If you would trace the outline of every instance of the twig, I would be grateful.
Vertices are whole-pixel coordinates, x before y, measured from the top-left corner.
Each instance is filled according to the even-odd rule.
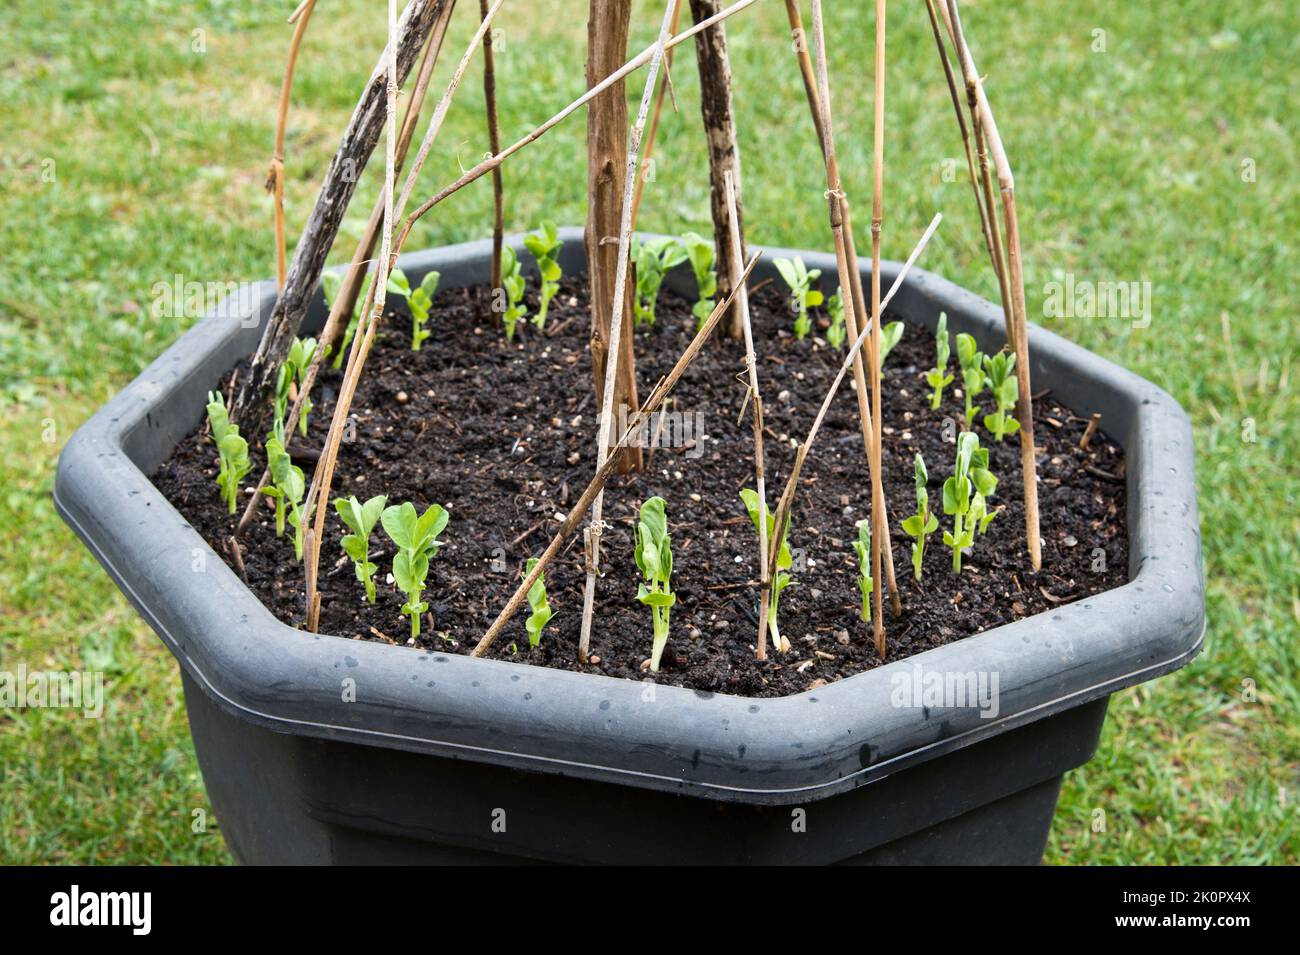
[[[1087,450],[1089,446],[1090,441],[1097,429],[1102,416],[1100,412],[1094,412],[1091,416],[1085,431],[1080,440],[1078,446],[1082,450]]]
[[[884,496],[881,472],[883,435],[882,422],[881,368],[878,358],[881,346],[880,272],[883,213],[883,160],[886,26],[886,0],[876,0],[873,177],[871,304],[872,325],[871,330],[873,360],[871,370],[872,401],[876,415],[872,470],[872,509],[873,531],[871,545],[873,580],[881,581],[881,545],[885,531]],[[886,650],[883,624],[882,587],[876,585],[873,589],[873,634],[877,655],[884,661]]]
[[[727,247],[731,240],[731,231],[726,221],[727,215],[723,174],[727,170],[732,171],[737,195],[736,211],[741,220],[736,231],[743,238],[743,183],[734,109],[726,31],[722,24],[696,35],[696,57],[699,75],[701,118],[704,129],[709,163],[710,189],[710,209],[716,253],[718,285],[721,292],[727,293],[735,279],[732,269],[732,257]],[[722,0],[689,0],[693,19],[702,20],[717,10]],[[739,341],[743,336],[739,314],[732,314],[725,326],[727,337]],[[743,262],[745,249],[742,244],[741,257]]]
[[[768,559],[767,502],[763,440],[763,405],[758,378],[747,289],[742,284],[737,290],[735,311],[740,315],[746,353],[745,360],[748,377],[748,388],[753,401],[754,458],[756,489],[759,500],[760,586],[759,616],[756,655],[757,660],[766,660],[767,632],[767,618],[772,582]],[[731,170],[725,170],[724,183],[731,240],[730,247],[735,275],[743,271],[740,250],[740,237],[736,207],[735,185]]]
[[[958,50],[967,74],[973,77],[979,114],[998,176],[1006,228],[1007,260],[1007,278],[1010,289],[1015,332],[1013,344],[1017,358],[1016,365],[1019,392],[1018,413],[1027,543],[1033,569],[1039,571],[1042,563],[1033,424],[1033,399],[1030,380],[1027,340],[1027,321],[1023,269],[1013,175],[994,117],[963,32],[956,0],[948,0],[951,27],[955,46]]]
[[[969,129],[945,43],[934,4],[934,0],[924,0],[936,45],[961,137],[966,158],[971,185],[978,211],[987,250],[1000,281],[999,258],[994,250],[994,243],[990,228],[989,218],[990,212],[985,201],[985,195],[982,191]],[[1008,304],[1004,301],[1004,310]]]
[[[573,534],[595,499],[613,473],[617,458],[611,454],[586,487],[546,548],[470,654],[476,657],[483,657],[525,599],[528,591]],[[661,379],[644,404],[636,413],[622,435],[611,450],[616,451],[627,443],[662,405],[685,371],[708,341],[720,319],[731,305],[737,291],[733,288],[732,293],[718,303],[666,377]],[[736,286],[741,288],[761,256],[755,252]]]
[[[656,82],[670,32],[676,0],[667,0],[661,26],[650,63],[639,110],[632,131],[627,153],[627,166],[624,178],[616,274],[609,331],[608,358],[606,362],[602,406],[598,431],[596,455],[598,470],[604,466],[607,457],[614,403],[614,395],[625,303],[627,268],[630,253],[632,205],[641,143]],[[578,652],[579,663],[586,664],[589,649],[596,580],[599,573],[603,501],[603,487],[594,498],[591,521],[587,530],[587,568]]]
[[[242,554],[240,546],[236,537],[233,535],[228,538],[226,547],[235,565],[236,569],[244,583],[248,585],[248,579],[246,569],[242,558]]]
[[[868,310],[862,285],[852,227],[850,205],[842,187],[834,140],[828,72],[825,51],[824,23],[819,19],[814,22],[818,54],[817,86],[811,89],[810,108],[817,117],[823,155],[826,166],[830,223],[835,243],[840,288],[849,290],[844,296],[846,330],[851,339],[858,339],[859,316],[863,330],[872,327],[872,314]],[[873,450],[879,439],[872,411],[874,402],[869,395],[864,362],[860,350],[853,355],[855,391],[869,474],[875,471]],[[886,519],[883,535],[885,582],[890,594],[892,614],[901,614],[901,602],[894,570],[891,533]],[[874,341],[868,337],[866,360],[873,367],[879,367]],[[792,29],[803,31],[797,10],[787,9],[788,16],[795,25]],[[820,17],[821,6],[814,6],[814,17]]]
[[[499,123],[496,102],[496,93],[494,57],[490,30],[483,40],[484,71],[483,75],[485,104],[490,151],[495,155],[500,149]],[[494,290],[501,287],[502,277],[502,257],[504,225],[503,185],[501,171],[499,167],[492,172],[494,207],[492,259],[491,266],[491,286]],[[481,19],[486,19],[489,8],[489,0],[479,0]]]
[[[652,159],[664,101],[666,95],[671,86],[672,48],[665,55],[664,64],[665,82],[659,86],[656,101],[645,141],[643,169]],[[644,172],[638,179],[632,209],[632,228],[635,233],[645,186]],[[670,31],[674,36],[678,31],[683,0],[676,0]]]
[[[304,0],[288,21],[295,24],[281,87],[274,149],[264,188],[273,194],[274,214],[274,232],[276,247],[277,273],[277,289],[284,289],[287,271],[285,244],[285,220],[283,200],[284,154],[288,109],[293,76],[301,42],[317,0]]]
[[[990,160],[979,106],[980,82],[972,59],[961,53],[953,26],[953,18],[945,0],[940,0],[939,10],[948,33],[956,49],[967,93],[967,100],[974,140],[974,153],[978,157],[979,177],[976,198],[983,224],[986,228],[986,243],[998,285],[1008,343],[1014,351],[1016,338],[1016,325],[1007,271],[1006,256],[1001,227],[997,216]],[[942,61],[947,68],[947,56],[941,38],[936,36]],[[963,128],[963,139],[965,139],[964,124],[959,112],[959,123]]]
[[[823,158],[832,166],[828,171],[828,191],[838,199],[838,207],[829,208],[833,236],[839,222],[844,252],[842,263],[837,250],[837,269],[842,288],[846,274],[853,307],[846,309],[846,330],[850,338],[857,338],[857,316],[869,316],[860,273],[849,202],[841,187],[833,136],[827,137],[814,67],[806,48],[806,39],[797,0],[787,0],[786,7],[792,35],[798,38],[798,59]],[[870,449],[875,443],[864,366],[857,360],[854,369],[856,390],[865,451],[870,468]],[[884,539],[885,581],[890,597],[892,614],[896,617],[901,614],[901,601],[895,574],[889,525],[886,520]],[[868,356],[873,343],[868,339]]]

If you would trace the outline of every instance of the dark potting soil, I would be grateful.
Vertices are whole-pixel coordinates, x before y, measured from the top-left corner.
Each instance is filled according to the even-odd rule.
[[[841,387],[802,473],[789,538],[796,565],[779,603],[779,626],[793,650],[756,662],[758,540],[737,493],[754,482],[752,420],[737,421],[746,392],[742,347],[729,341],[706,347],[676,386],[674,405],[683,426],[665,421],[669,446],[645,452],[645,472],[611,479],[605,501],[604,576],[598,584],[589,667],[575,662],[585,573],[580,533],[548,568],[545,581],[554,615],[537,648],[530,648],[524,626],[526,604],[489,651],[493,658],[643,680],[652,642],[650,610],[635,600],[639,576],[633,557],[633,522],[641,501],[654,494],[666,499],[674,559],[671,634],[657,680],[672,685],[760,698],[797,693],[881,664],[859,612],[855,522],[869,515],[870,490],[850,374]],[[409,319],[394,315],[380,334],[354,401],[355,437],[342,445],[332,495],[444,504],[451,514],[424,593],[430,607],[415,647],[467,654],[516,588],[526,558],[541,553],[592,476],[598,411],[592,391],[587,294],[582,280],[568,281],[552,303],[545,334],[523,323],[513,345],[484,316],[485,289],[439,291],[423,349],[409,351]],[[955,575],[942,540],[941,485],[954,468],[956,423],[964,408],[955,354],[949,369],[958,379],[932,411],[923,375],[934,361],[934,336],[910,325],[885,366],[883,467],[902,613],[894,619],[886,608],[887,660],[895,660],[1119,586],[1128,579],[1123,452],[1099,430],[1085,452],[1078,447],[1092,408],[1064,409],[1041,390],[1035,397],[1043,570],[1032,572],[1026,550],[1018,438],[997,442],[977,423],[999,484],[990,505],[1002,509]],[[774,504],[841,358],[819,336],[795,340],[786,297],[770,283],[752,295],[752,317],[764,398],[769,501]],[[408,645],[410,620],[399,613],[405,597],[387,580],[395,547],[378,526],[371,537],[371,559],[377,563],[378,604],[370,606],[338,541],[346,530],[331,507],[321,559],[321,632]],[[215,482],[217,457],[204,424],[180,443],[153,478],[158,487],[233,568],[225,543],[238,519],[224,512]],[[271,611],[291,626],[303,625],[304,584],[289,535],[276,539],[269,502],[241,538],[245,580]],[[638,330],[634,342],[642,398],[672,366],[695,332],[689,301],[665,289],[654,328]],[[913,579],[909,539],[898,526],[914,510],[913,455],[919,451],[928,463],[931,508],[940,512],[941,530],[928,539],[921,582]],[[334,406],[340,375],[326,370],[316,388],[308,438],[290,442],[309,479]],[[258,440],[242,501],[266,460]],[[987,390],[979,405],[993,410]]]

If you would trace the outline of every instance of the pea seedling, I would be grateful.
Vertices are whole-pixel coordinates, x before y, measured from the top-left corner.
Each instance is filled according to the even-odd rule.
[[[846,338],[845,311],[841,292],[837,290],[826,302],[826,308],[830,318],[830,324],[826,333],[827,342],[837,351],[843,348]]]
[[[527,597],[531,612],[525,621],[530,647],[535,648],[539,646],[543,629],[553,616],[553,611],[549,604],[545,586],[545,576],[543,572],[529,590]],[[526,563],[525,574],[531,573],[539,559],[530,557]]]
[[[983,534],[996,513],[987,511],[986,498],[994,493],[998,480],[988,469],[989,456],[988,449],[979,447],[979,438],[973,431],[962,432],[958,439],[955,472],[943,485],[943,512],[954,517],[953,532],[943,531],[943,543],[953,550],[952,567],[954,572],[960,573],[963,548],[973,547],[976,532]]]
[[[831,323],[826,335],[827,341],[837,350],[842,348],[846,340],[846,327],[844,306],[841,293],[839,290],[826,301],[826,307],[831,319]],[[901,340],[905,328],[901,321],[894,321],[883,326],[881,330],[881,340],[878,364],[882,371],[887,357]]]
[[[288,508],[287,521],[294,529],[293,545],[296,559],[301,560],[303,553],[305,525],[310,517],[304,514],[302,508],[306,487],[304,472],[292,463],[290,456],[276,437],[269,437],[266,443],[268,466],[273,483],[262,489],[262,493],[276,501],[276,536],[283,536]]]
[[[967,429],[973,425],[976,406],[973,400],[984,391],[987,379],[982,367],[987,357],[979,350],[974,337],[967,333],[959,333],[956,338],[958,360],[962,375],[965,404],[965,417]]]
[[[871,619],[871,596],[874,590],[874,581],[871,575],[871,543],[870,520],[864,519],[857,522],[858,539],[852,543],[858,559],[859,567],[857,581],[861,600],[860,615],[863,622],[869,623]]]
[[[936,366],[926,373],[926,380],[933,390],[930,405],[932,409],[938,409],[942,399],[943,389],[954,381],[954,376],[945,373],[950,355],[950,348],[948,338],[946,313],[941,312],[936,332]]]
[[[881,341],[878,361],[879,367],[883,370],[885,359],[901,340],[904,330],[902,321],[894,321],[884,325],[881,330]]]
[[[393,269],[388,286],[389,292],[400,296],[406,300],[412,319],[411,351],[419,351],[423,341],[429,337],[430,333],[426,328],[433,297],[437,290],[440,279],[440,273],[432,270],[425,274],[419,286],[412,291],[407,277],[401,269]]]
[[[686,232],[681,239],[696,280],[699,298],[692,308],[692,312],[697,319],[697,329],[703,326],[714,308],[714,297],[717,292],[717,274],[714,267],[715,259],[715,250],[712,242],[693,232]]]
[[[779,631],[778,608],[780,594],[790,582],[791,578],[788,572],[793,564],[792,554],[788,545],[789,520],[783,529],[775,566],[772,570],[772,588],[768,618],[768,630],[774,646],[783,649],[786,645]],[[760,501],[756,491],[744,487],[739,493],[756,533],[759,529],[760,513]],[[767,508],[767,540],[770,542],[775,534],[775,515]]]
[[[669,619],[671,607],[676,603],[676,595],[671,590],[670,580],[673,561],[667,527],[664,499],[656,496],[648,499],[641,506],[636,532],[635,561],[645,580],[639,584],[637,599],[651,608],[653,623],[653,642],[650,666],[651,672],[658,672],[660,660],[669,635]]]
[[[820,305],[823,301],[823,294],[810,286],[821,274],[821,269],[808,270],[800,256],[793,260],[781,258],[774,259],[774,264],[783,279],[791,290],[791,306],[797,313],[794,328],[797,341],[806,337],[811,328],[811,321],[808,314],[808,308]]]
[[[250,465],[247,441],[239,433],[238,426],[230,422],[223,396],[217,392],[208,392],[207,412],[212,436],[218,450],[220,463],[217,481],[223,499],[227,505],[229,514],[234,514],[239,484],[250,469]]]
[[[1000,443],[1005,435],[1014,434],[1019,430],[1019,421],[1007,413],[1015,407],[1019,396],[1018,381],[1014,373],[1016,355],[1011,352],[1000,352],[996,355],[984,358],[985,371],[997,405],[997,411],[984,416],[984,425]]]
[[[680,241],[672,237],[663,237],[642,243],[638,238],[633,241],[632,258],[636,267],[636,291],[633,304],[635,321],[639,325],[653,325],[656,319],[655,306],[662,282],[670,270],[688,259],[687,251]]]
[[[363,505],[355,496],[335,499],[334,506],[341,519],[352,532],[341,539],[342,550],[353,560],[357,579],[364,585],[367,601],[373,605],[376,601],[376,593],[373,575],[378,568],[369,558],[368,550],[370,534],[378,521],[386,503],[386,496],[380,495],[368,499]]]
[[[541,280],[540,299],[538,309],[533,319],[533,324],[541,331],[544,327],[550,302],[559,289],[559,282],[563,274],[557,257],[563,243],[558,239],[556,224],[544,219],[538,232],[527,235],[524,239],[524,245],[533,256],[537,264]]]
[[[927,485],[928,479],[928,472],[922,456],[918,452],[914,459],[914,475],[916,502],[916,513],[902,521],[903,531],[915,540],[912,547],[912,562],[915,579],[919,581],[922,575],[922,563],[927,536],[934,533],[938,528],[938,518],[929,510]]]
[[[292,344],[285,364],[288,365],[299,393],[303,394],[303,387],[306,376],[317,347],[317,341],[313,336],[304,338],[295,338]],[[298,429],[301,436],[306,437],[308,433],[308,417],[314,405],[308,396],[304,394],[302,400],[298,422]],[[283,430],[283,419],[281,419],[281,430]]]
[[[502,248],[502,281],[506,298],[502,319],[508,341],[512,341],[516,326],[519,320],[528,314],[523,302],[525,282],[517,255],[509,245]]]
[[[393,575],[398,587],[408,596],[400,611],[411,617],[411,637],[417,637],[420,632],[420,618],[429,605],[421,599],[431,559],[437,554],[443,543],[436,539],[449,522],[448,512],[438,504],[431,505],[418,517],[413,503],[406,502],[400,505],[389,506],[382,511],[380,519],[384,530],[399,548],[393,562]]]

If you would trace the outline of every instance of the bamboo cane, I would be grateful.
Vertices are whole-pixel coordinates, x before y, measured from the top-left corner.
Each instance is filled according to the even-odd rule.
[[[672,86],[671,74],[672,58],[672,47],[665,55],[664,66],[665,80],[659,87],[653,112],[645,141],[644,151],[645,159],[642,163],[643,170],[653,157],[664,100]],[[635,233],[645,186],[644,171],[638,179],[632,210],[632,226]],[[678,31],[683,0],[676,0],[670,32],[675,36]]]
[[[857,338],[858,317],[862,315],[865,328],[869,316],[858,263],[849,201],[843,191],[835,149],[828,98],[824,108],[818,88],[819,81],[804,43],[800,42],[798,57],[811,112],[827,170],[830,223],[836,246],[838,276],[842,289],[847,287],[851,302],[846,298],[845,320],[848,337],[852,340]],[[864,443],[869,469],[875,437],[864,366],[860,359],[854,365],[854,379]],[[890,595],[891,613],[896,617],[901,614],[901,599],[895,575],[890,528],[887,520],[883,537],[885,573],[885,583]],[[786,0],[787,13],[793,34],[803,38],[804,33],[797,0]],[[867,360],[876,364],[874,343],[867,338]]]
[[[1032,398],[1027,341],[1027,321],[1023,269],[1013,174],[985,91],[964,36],[956,0],[948,0],[949,20],[954,46],[958,50],[965,74],[973,79],[979,115],[998,176],[1006,228],[1007,274],[1015,335],[1012,343],[1017,357],[1016,366],[1019,394],[1017,409],[1018,414],[1026,525],[1027,546],[1034,571],[1041,570],[1041,547],[1036,475]]]
[[[612,300],[608,360],[605,367],[605,377],[596,456],[598,470],[604,466],[608,454],[618,362],[612,359],[619,354],[624,314],[628,260],[630,256],[632,206],[642,139],[656,82],[669,36],[676,0],[667,0],[660,29],[651,60],[639,109],[632,131],[627,153],[627,166],[624,179],[614,293]],[[594,498],[591,520],[587,530],[587,568],[578,652],[578,662],[585,665],[589,650],[596,581],[599,574],[603,502],[603,488]]]
[[[495,71],[491,32],[489,31],[483,40],[484,80],[484,95],[490,152],[494,154],[500,149],[500,139],[496,97]],[[493,222],[491,276],[490,282],[493,289],[501,288],[502,255],[504,232],[504,207],[502,173],[499,167],[492,174],[494,209]],[[489,8],[489,0],[479,0],[480,19],[486,18]]]
[[[283,200],[284,154],[289,102],[293,76],[302,40],[317,0],[304,0],[299,8],[294,11],[289,21],[294,27],[283,78],[278,109],[275,143],[272,158],[264,187],[273,194],[277,273],[277,288],[282,290],[285,284],[287,269],[285,245],[285,218]]]
[[[871,545],[871,558],[874,581],[881,581],[881,544],[885,532],[884,497],[881,473],[883,432],[882,425],[881,369],[878,359],[881,341],[880,276],[883,211],[883,157],[886,29],[886,0],[876,0],[873,180],[871,303],[873,354],[871,384],[873,405],[876,412],[872,475],[872,509],[873,531]],[[883,661],[886,653],[882,600],[883,588],[877,585],[873,590],[873,635],[878,656]]]
[[[746,354],[745,360],[748,380],[748,390],[753,402],[753,424],[756,492],[759,499],[759,518],[760,594],[756,658],[761,661],[766,659],[767,633],[767,611],[769,607],[772,580],[768,558],[767,503],[763,438],[763,403],[759,385],[747,288],[743,284],[737,289],[735,311],[740,314]],[[731,235],[731,252],[733,263],[733,273],[739,275],[744,271],[740,251],[740,238],[737,215],[734,178],[730,170],[724,170],[724,183]]]
[[[1016,325],[1008,276],[1001,226],[997,215],[991,166],[978,99],[979,79],[972,62],[958,50],[958,64],[962,71],[974,141],[974,151],[979,168],[977,199],[983,225],[987,228],[986,241],[999,291],[1008,343],[1014,351],[1016,336]],[[940,0],[939,12],[955,49],[957,42],[952,23],[952,17],[945,0]],[[936,34],[943,63],[947,66],[947,56],[940,37]],[[959,114],[959,124],[963,124],[959,107],[955,104]]]
[[[981,190],[981,183],[971,142],[971,136],[957,86],[933,0],[924,0],[937,50],[962,140],[971,186],[976,203],[987,250],[996,270],[998,266],[989,221],[989,210]]]

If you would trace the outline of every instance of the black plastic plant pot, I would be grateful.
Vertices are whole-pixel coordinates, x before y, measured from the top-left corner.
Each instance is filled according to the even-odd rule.
[[[1072,409],[1103,414],[1107,431],[1126,451],[1130,581],[1121,587],[791,697],[752,699],[306,633],[279,623],[152,484],[148,476],[203,416],[206,392],[255,347],[276,292],[270,282],[245,289],[196,325],[74,435],[60,458],[54,495],[58,508],[181,665],[192,735],[213,808],[235,859],[247,863],[490,862],[526,860],[585,863],[1034,863],[1041,859],[1063,774],[1092,758],[1111,693],[1177,669],[1198,653],[1205,629],[1191,425],[1175,400],[1154,385],[1040,328],[1029,328],[1033,382]],[[936,276],[914,268],[891,306],[897,318],[932,328],[945,310],[951,332],[968,331],[989,351],[1004,343],[1000,309]],[[487,281],[490,244],[478,242],[407,255],[400,264],[412,281],[437,268],[444,288]],[[966,698],[965,705],[931,706],[914,689],[937,674]],[[565,271],[584,269],[580,231],[563,230]],[[836,275],[832,256],[801,251],[806,264]],[[767,249],[756,279],[774,274],[771,258],[795,252]],[[881,274],[887,288],[900,266],[886,262]],[[308,321],[319,328],[324,310],[318,299]]]

